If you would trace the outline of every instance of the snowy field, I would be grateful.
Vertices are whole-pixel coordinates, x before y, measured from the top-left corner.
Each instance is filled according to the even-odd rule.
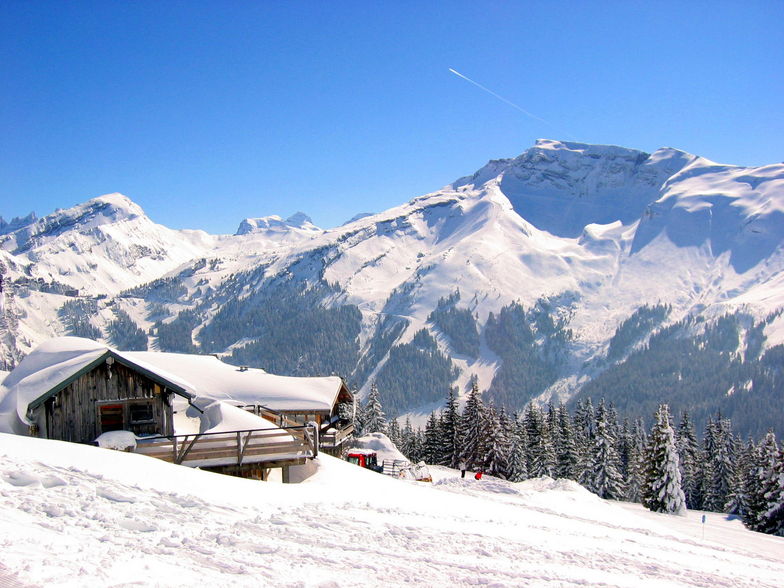
[[[151,458],[85,446],[0,434],[0,586],[387,586],[394,585],[461,586],[599,585],[614,586],[781,586],[784,578],[784,539],[753,533],[719,515],[710,514],[702,538],[701,512],[678,517],[648,513],[638,506],[605,502],[571,482],[542,479],[513,484],[489,478],[461,480],[455,471],[433,467],[434,484],[395,480],[322,455],[314,474],[302,484],[288,485],[243,480],[167,464]]]

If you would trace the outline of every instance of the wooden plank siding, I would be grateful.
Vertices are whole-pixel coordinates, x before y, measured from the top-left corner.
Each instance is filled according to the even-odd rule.
[[[122,405],[123,428],[131,430],[138,435],[169,435],[173,433],[173,411],[167,400],[168,392],[159,384],[142,374],[115,361],[111,368],[103,362],[78,378],[45,402],[46,438],[82,443],[90,443],[102,433],[100,411],[102,406],[116,404]],[[151,401],[152,411],[151,422],[130,423],[130,405],[137,400]]]

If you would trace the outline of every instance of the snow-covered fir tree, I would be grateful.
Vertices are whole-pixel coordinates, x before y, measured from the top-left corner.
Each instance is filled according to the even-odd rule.
[[[392,443],[397,447],[400,447],[402,438],[399,424],[398,419],[394,418],[389,421],[387,428],[387,435]]]
[[[519,482],[528,478],[527,461],[526,453],[527,439],[524,426],[516,414],[514,415],[510,424],[510,446],[509,469],[509,480],[513,482]]]
[[[424,443],[422,459],[429,464],[437,464],[439,460],[442,448],[441,433],[438,421],[435,412],[431,412],[425,427],[424,436]]]
[[[461,450],[461,459],[465,462],[468,469],[474,470],[483,468],[484,449],[486,445],[485,416],[485,409],[479,392],[478,383],[474,381],[465,406],[461,420],[461,437],[463,442]]]
[[[399,447],[400,450],[409,460],[414,461],[416,456],[418,455],[417,438],[410,421],[410,417],[406,417],[404,425],[401,431],[401,443]]]
[[[700,452],[694,429],[688,411],[683,411],[678,429],[677,438],[677,445],[682,481],[682,486],[686,500],[687,508],[697,509],[701,508],[700,495]]]
[[[675,440],[675,435],[670,423],[669,407],[662,403],[657,411],[646,454],[647,465],[642,496],[643,505],[655,512],[682,514],[686,511],[685,498],[681,485],[679,461]]]
[[[577,479],[582,476],[584,471],[590,468],[592,457],[592,452],[594,435],[595,417],[595,412],[590,396],[577,404],[573,420],[574,424],[575,439],[578,452],[579,460],[577,468]]]
[[[488,435],[487,451],[484,460],[484,471],[491,475],[504,479],[508,478],[510,445],[506,430],[508,426],[508,420],[502,410],[498,412],[491,404],[486,411],[486,423]]]
[[[387,427],[386,417],[383,411],[377,386],[373,383],[364,409],[363,428],[365,434],[378,432],[382,433],[386,433]]]
[[[732,433],[730,420],[725,418],[718,421],[715,425],[713,449],[713,454],[706,457],[712,461],[712,474],[706,507],[717,512],[723,512],[729,500],[734,476],[735,439]]]
[[[784,536],[784,451],[778,447],[773,433],[769,432],[765,438],[761,453],[760,490],[762,497],[763,509],[758,518],[758,526],[756,530],[775,535]]]
[[[554,477],[556,460],[555,453],[545,419],[540,409],[534,405],[529,403],[526,409],[524,418],[528,439],[528,454],[529,458],[528,469],[530,477],[540,477],[545,476]]]
[[[438,464],[453,468],[457,468],[460,460],[460,444],[459,440],[460,420],[460,416],[455,389],[450,388],[444,409],[441,414],[440,422],[442,446]]]
[[[717,428],[711,416],[709,416],[706,421],[705,427],[703,433],[699,475],[698,494],[696,502],[702,510],[711,510],[711,505],[715,500],[712,494],[712,487],[713,479],[714,461],[711,457],[715,452],[717,433]]]
[[[766,436],[759,444],[754,445],[747,459],[747,467],[744,473],[744,489],[746,505],[746,510],[741,516],[746,527],[753,530],[759,530],[760,518],[766,509],[766,501],[764,495],[763,482],[766,459],[764,455],[775,453],[775,438]]]
[[[613,428],[610,418],[610,414],[602,400],[596,414],[595,435],[591,467],[583,473],[581,482],[587,488],[602,498],[618,500],[624,497],[624,483],[619,470],[619,460],[616,449],[616,440],[613,436]]]
[[[646,456],[648,441],[647,436],[643,422],[641,418],[637,418],[634,422],[631,429],[631,442],[629,447],[628,470],[625,480],[626,486],[625,500],[632,502],[641,502],[645,478]]]
[[[354,409],[353,414],[354,436],[359,437],[364,436],[365,432],[365,410],[364,405],[359,401],[358,393],[354,392]]]
[[[749,472],[754,469],[757,455],[756,447],[752,440],[749,440],[748,444],[736,450],[732,482],[727,504],[725,505],[724,510],[727,514],[738,516],[745,521],[750,511],[750,498],[748,494],[749,482]]]
[[[571,417],[562,402],[557,409],[557,417],[559,434],[555,449],[557,462],[556,465],[556,477],[577,480],[579,476],[578,470],[579,466],[580,458]]]

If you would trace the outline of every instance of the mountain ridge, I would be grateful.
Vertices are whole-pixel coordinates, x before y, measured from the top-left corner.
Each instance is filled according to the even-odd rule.
[[[671,304],[670,324],[689,316],[712,320],[726,313],[743,313],[760,322],[783,306],[784,164],[751,168],[723,165],[666,147],[651,154],[621,147],[541,140],[517,158],[495,160],[439,190],[379,213],[361,216],[342,226],[320,230],[304,215],[245,219],[235,235],[212,236],[199,231],[175,231],[151,222],[130,200],[115,194],[80,205],[83,221],[58,231],[50,215],[32,224],[56,229],[36,232],[38,243],[21,250],[7,235],[0,235],[0,261],[9,305],[17,315],[44,314],[38,323],[20,316],[0,344],[7,364],[41,339],[68,331],[57,311],[68,299],[65,288],[100,299],[88,319],[103,335],[120,310],[148,334],[149,346],[156,348],[163,332],[178,332],[184,350],[207,350],[262,363],[265,332],[240,321],[242,300],[287,314],[280,301],[310,300],[316,314],[300,307],[322,329],[331,323],[351,338],[338,361],[351,373],[341,373],[363,392],[377,376],[403,387],[402,379],[389,378],[415,364],[427,372],[446,358],[459,375],[442,385],[442,397],[450,384],[464,390],[475,375],[492,396],[495,382],[539,381],[543,387],[516,397],[518,403],[534,397],[569,397],[595,375],[616,328],[644,304]],[[515,322],[524,334],[517,349],[492,349],[485,340],[487,326],[501,317]],[[463,334],[445,331],[458,314],[465,328],[477,329],[481,351],[475,358],[454,351]],[[436,391],[396,392],[396,411],[416,409],[417,397],[437,399]],[[784,342],[784,329],[777,317],[766,323],[767,348]],[[215,350],[200,334],[233,328],[225,346]],[[277,364],[287,371],[304,374],[306,367],[282,356]],[[434,311],[458,291],[460,296],[442,318]],[[90,208],[114,202],[116,218]],[[530,358],[513,371],[504,356]],[[294,319],[288,331],[314,329]],[[66,286],[53,294],[43,286],[57,282]],[[72,219],[79,215],[70,208],[57,218]],[[300,345],[328,345],[329,337]]]

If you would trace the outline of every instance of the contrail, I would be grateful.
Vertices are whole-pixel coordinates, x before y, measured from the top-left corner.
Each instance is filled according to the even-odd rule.
[[[452,68],[448,68],[450,72],[456,75],[493,96],[531,118],[541,122],[549,126],[554,130],[559,131],[550,122],[535,115],[516,104],[494,92],[488,88],[476,82]],[[571,133],[565,133],[567,134],[571,136]]]

